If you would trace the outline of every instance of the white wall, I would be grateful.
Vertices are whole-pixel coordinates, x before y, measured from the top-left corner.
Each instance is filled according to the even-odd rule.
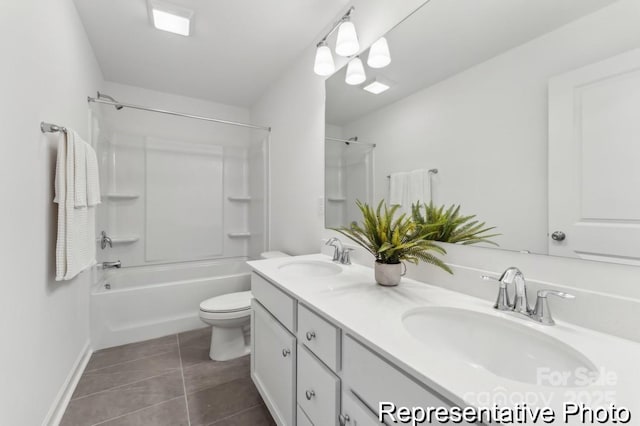
[[[324,87],[322,79],[314,75],[312,70],[314,47],[310,46],[307,50],[282,78],[270,89],[252,109],[252,120],[270,123],[274,128],[272,138],[272,187],[271,248],[286,250],[293,254],[317,253],[319,239],[333,234],[324,230],[322,217],[318,213],[317,199],[323,195],[323,178]],[[640,296],[637,285],[640,270],[630,267],[535,255],[531,255],[473,247],[456,246],[451,249],[448,261],[455,263],[456,276],[443,275],[429,265],[411,269],[411,274],[415,278],[491,300],[497,290],[487,282],[477,280],[477,271],[499,273],[511,264],[521,266],[526,276],[534,283],[533,287],[540,286],[584,290],[584,296],[568,303],[552,301],[555,315],[560,319],[566,319],[586,326],[640,341],[640,336],[635,329],[640,318]],[[389,29],[420,2],[400,8],[394,3],[355,1],[358,20],[356,24],[364,47]],[[596,46],[589,46],[587,50],[597,52]],[[366,262],[372,262],[370,257],[361,257]],[[635,0],[623,0],[628,6]],[[466,275],[458,271],[470,271]]]
[[[88,120],[86,96],[101,88],[102,76],[71,0],[8,0],[3,2],[0,17],[2,64],[0,68],[0,126],[2,137],[0,144],[1,173],[0,192],[2,207],[0,214],[0,234],[4,238],[0,250],[0,263],[3,273],[0,303],[0,333],[2,340],[0,359],[2,382],[0,390],[0,425],[41,425],[79,356],[89,342],[89,292],[90,274],[85,272],[69,282],[55,282],[55,250],[57,207],[52,201],[57,136],[40,134],[39,123],[43,120],[74,128],[84,137],[88,138]]]
[[[317,243],[324,231],[324,107],[324,79],[313,73],[315,44],[308,48],[288,70],[251,108],[251,118],[253,122],[268,123],[272,128],[270,157],[271,185],[271,236],[271,248],[285,251],[294,254],[317,252]],[[391,3],[381,0],[356,0],[351,3],[356,7],[353,18],[363,50],[425,1],[415,0]],[[345,61],[336,61],[338,66]],[[325,34],[318,34],[318,40]]]
[[[433,176],[433,199],[436,204],[462,204],[464,214],[476,214],[503,234],[495,239],[503,248],[547,254],[547,204],[548,190],[547,175],[548,115],[547,88],[550,77],[611,57],[640,46],[639,2],[623,1],[589,15],[407,97],[342,127],[345,134],[357,134],[364,140],[376,143],[376,199],[388,198],[388,175],[394,172],[425,168],[438,168],[439,173]]]

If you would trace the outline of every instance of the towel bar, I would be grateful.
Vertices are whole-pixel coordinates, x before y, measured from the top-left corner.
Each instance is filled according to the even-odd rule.
[[[49,133],[62,132],[66,133],[67,131],[66,127],[59,126],[55,124],[45,122],[41,122],[40,127],[42,133]]]

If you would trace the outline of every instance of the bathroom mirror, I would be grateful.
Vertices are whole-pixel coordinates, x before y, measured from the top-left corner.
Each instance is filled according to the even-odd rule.
[[[358,212],[346,213],[358,199],[374,202],[391,197],[406,210],[417,195],[412,189],[397,190],[411,183],[416,173],[423,175],[422,200],[439,205],[459,204],[464,215],[475,215],[502,234],[492,239],[503,249],[629,264],[640,264],[640,84],[640,4],[634,0],[430,0],[386,35],[392,62],[382,69],[368,66],[368,49],[360,55],[367,76],[364,84],[348,85],[345,80],[347,66],[326,80],[326,227],[342,226],[359,217]],[[372,164],[351,166],[344,153],[355,147],[348,140],[363,143],[359,149],[370,152],[363,161]],[[349,191],[335,191],[361,181],[348,175],[357,170],[371,172],[371,188]],[[377,95],[366,90],[372,84],[389,88]],[[344,204],[342,217],[335,211]]]

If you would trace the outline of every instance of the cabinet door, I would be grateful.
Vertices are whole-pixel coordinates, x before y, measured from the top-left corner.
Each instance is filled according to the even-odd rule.
[[[254,382],[276,422],[281,426],[295,426],[296,352],[296,339],[261,305],[256,300],[252,300],[252,331],[251,374]]]
[[[320,426],[326,426],[337,425],[339,412],[339,403],[340,381],[323,363],[314,357],[309,350],[299,345],[297,356],[298,354],[297,385],[297,402],[313,424]]]

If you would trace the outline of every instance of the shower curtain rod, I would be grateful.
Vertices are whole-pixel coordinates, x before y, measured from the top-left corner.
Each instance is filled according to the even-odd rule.
[[[271,132],[271,127],[267,127],[237,122],[218,119],[195,115],[160,109],[146,107],[138,105],[119,102],[90,97],[87,97],[87,100],[90,104],[91,102],[140,110],[160,113],[170,115],[189,118],[217,123],[233,125],[248,128],[264,130]]]
[[[353,140],[342,139],[327,137],[325,137],[325,141],[326,140],[337,142],[341,142],[349,144],[356,144],[369,146],[375,148],[377,145],[374,143],[361,142]]]

